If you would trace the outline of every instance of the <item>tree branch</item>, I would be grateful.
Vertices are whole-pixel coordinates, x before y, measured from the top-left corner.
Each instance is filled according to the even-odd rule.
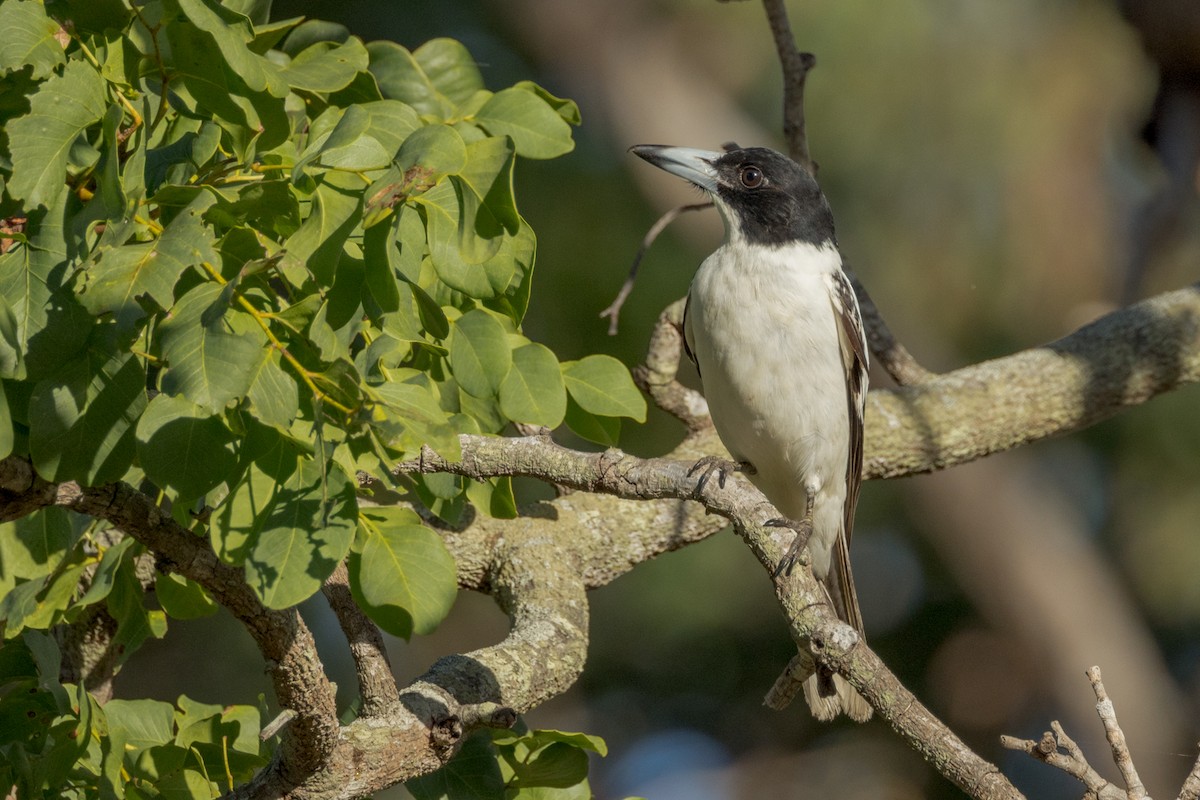
[[[1166,391],[1200,380],[1200,287],[1194,285],[1115,311],[1055,342],[947,373],[920,385],[870,392],[867,414],[864,477],[887,478],[939,470],[1058,434],[1086,427]]]
[[[762,0],[783,73],[783,129],[790,157],[815,176],[819,167],[811,158],[806,133],[804,105],[804,92],[807,72],[815,66],[815,58],[812,53],[802,52],[797,48],[783,0]]]
[[[595,454],[569,450],[544,437],[502,438],[462,435],[462,459],[451,464],[426,447],[420,458],[397,465],[404,472],[445,472],[477,478],[501,475],[524,475],[583,490],[641,499],[698,499],[710,511],[731,520],[769,574],[773,573],[788,545],[791,534],[765,523],[779,514],[750,484],[733,476],[722,486],[715,480],[700,485],[689,473],[690,462],[662,459],[642,459],[613,450]],[[1016,798],[1021,796],[993,766],[977,756],[909,692],[850,627],[840,621],[829,607],[826,592],[807,569],[775,578],[776,592],[797,643],[810,647],[817,661],[842,673],[905,738],[927,756],[944,775],[973,796],[983,798]]]
[[[368,717],[378,716],[394,711],[399,702],[399,695],[381,632],[354,601],[351,593],[347,568],[342,562],[324,583],[322,589],[346,637],[356,669],[362,703],[362,715]]]

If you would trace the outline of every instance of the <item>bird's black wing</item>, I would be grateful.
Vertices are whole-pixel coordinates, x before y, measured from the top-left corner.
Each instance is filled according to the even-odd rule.
[[[846,620],[861,631],[863,626],[851,573],[848,550],[862,478],[865,404],[867,391],[868,349],[859,306],[851,282],[841,270],[836,270],[833,275],[831,300],[838,323],[839,340],[845,372],[849,426],[848,458],[846,468],[846,497],[844,506],[843,535],[839,537],[834,549],[835,564],[830,576],[836,586],[830,586],[840,597]]]

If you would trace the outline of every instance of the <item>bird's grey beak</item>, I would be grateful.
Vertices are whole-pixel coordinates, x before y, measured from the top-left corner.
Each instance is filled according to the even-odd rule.
[[[713,164],[723,155],[721,153],[690,148],[659,145],[637,145],[630,148],[630,151],[654,165],[684,179],[709,192],[717,192],[717,172]]]

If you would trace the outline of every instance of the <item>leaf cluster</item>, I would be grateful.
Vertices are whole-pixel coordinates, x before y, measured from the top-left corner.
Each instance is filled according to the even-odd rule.
[[[549,159],[571,151],[578,107],[529,81],[491,91],[465,47],[450,39],[434,39],[413,52],[387,41],[365,43],[339,25],[313,20],[269,21],[269,0],[3,0],[0,4],[0,219],[0,455],[28,458],[43,479],[97,486],[120,480],[140,488],[238,568],[266,607],[289,608],[315,593],[338,564],[347,559],[354,598],[383,629],[399,637],[433,630],[454,602],[456,567],[441,541],[413,512],[363,503],[360,475],[371,475],[446,520],[457,521],[467,503],[495,517],[517,513],[509,479],[478,482],[443,474],[397,479],[392,466],[427,445],[453,460],[461,433],[502,434],[515,423],[571,430],[601,444],[615,443],[621,418],[644,420],[646,407],[622,363],[602,355],[565,363],[521,331],[535,265],[536,235],[518,211],[513,178],[518,158]],[[115,620],[124,658],[168,623],[216,610],[205,590],[174,574],[155,577],[156,608],[147,605],[135,565],[143,549],[93,521],[53,508],[4,525],[0,533],[0,624],[11,648],[102,603]],[[119,752],[124,715],[156,730],[138,743],[160,775],[180,775],[182,712],[190,721],[206,710],[180,703],[172,729],[161,706],[96,706],[52,692],[53,713],[85,719]]]

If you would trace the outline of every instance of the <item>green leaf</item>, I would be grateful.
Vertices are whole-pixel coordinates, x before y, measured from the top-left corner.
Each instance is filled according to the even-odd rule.
[[[247,46],[254,38],[253,24],[245,16],[212,0],[163,0],[164,9],[170,14],[183,14],[198,28],[211,36],[223,58],[211,60],[224,62],[254,92],[266,91],[278,98],[287,97],[287,85],[281,78],[279,69],[267,59],[251,51]]]
[[[413,53],[413,57],[433,87],[453,103],[461,106],[478,91],[484,89],[482,77],[474,59],[460,42],[447,38],[435,38],[422,45]]]
[[[446,413],[438,403],[438,398],[424,385],[395,380],[372,388],[372,392],[386,416],[375,425],[386,445],[406,453],[417,453],[422,445],[429,445],[447,459],[454,460],[460,456],[460,446],[456,432],[448,423]]]
[[[377,224],[366,229],[363,238],[364,272],[364,281],[373,299],[384,313],[400,310],[400,295],[397,282],[398,277],[392,264],[399,262],[399,250],[396,245],[395,228],[400,219],[396,217],[388,224]]]
[[[53,207],[64,191],[69,151],[79,135],[87,128],[100,120],[106,110],[104,82],[97,71],[82,61],[71,61],[60,75],[51,75],[31,98],[29,114],[10,121],[7,126],[12,164],[12,176],[6,187],[14,199],[24,200],[27,209],[42,205]]]
[[[569,429],[584,439],[610,447],[616,446],[619,442],[621,423],[617,418],[596,415],[582,409],[569,393],[565,421]]]
[[[520,217],[517,211],[513,189],[513,169],[515,153],[510,143],[503,137],[493,137],[471,143],[467,148],[467,166],[460,174],[461,179],[476,195],[480,205],[474,225],[475,233],[481,237],[493,237],[505,233],[515,236],[520,226]]]
[[[60,26],[46,15],[43,4],[34,0],[8,0],[0,5],[0,29],[5,33],[0,39],[0,69],[7,71],[19,70],[27,65],[32,66],[32,77],[37,78],[47,77],[53,68],[66,60],[63,48],[54,37]]]
[[[0,595],[13,588],[18,580],[31,580],[45,577],[53,572],[64,559],[79,537],[72,528],[67,512],[62,508],[50,507],[42,509],[12,522],[0,524]]]
[[[126,330],[147,314],[136,298],[147,294],[162,308],[170,308],[173,302],[173,289],[179,278],[188,267],[204,262],[215,263],[219,259],[213,245],[213,232],[205,226],[202,217],[204,211],[215,201],[211,194],[201,194],[168,224],[159,238],[151,242],[140,242],[102,250],[98,258],[86,271],[86,285],[80,296],[81,303],[93,314],[113,313],[119,326]]]
[[[563,377],[567,390],[582,409],[596,415],[610,417],[629,417],[639,422],[645,422],[647,409],[645,398],[635,385],[627,368],[619,360],[607,355],[597,354],[588,356],[580,360],[561,364]]]
[[[587,785],[588,758],[585,752],[568,744],[559,742],[552,744],[538,751],[526,760],[513,760],[508,763],[514,772],[508,783],[510,790],[516,788],[516,797],[526,800],[588,800],[592,797]],[[535,791],[539,789],[555,789],[560,791]]]
[[[513,88],[532,92],[548,104],[568,123],[572,125],[581,125],[581,117],[578,105],[573,100],[557,97],[539,85],[529,80],[523,80],[514,84]]]
[[[475,309],[454,321],[449,342],[449,362],[455,378],[463,389],[474,396],[484,398],[494,396],[498,391],[512,364],[512,355],[503,326],[485,311]]]
[[[449,335],[450,329],[448,320],[440,305],[418,285],[410,282],[408,286],[417,305],[418,311],[422,326],[435,338],[440,340],[444,339]]]
[[[355,176],[332,172],[325,174],[314,195],[311,213],[296,233],[285,242],[285,263],[302,263],[323,286],[332,285],[345,243],[361,218],[362,204],[362,181]]]
[[[434,772],[406,782],[405,787],[416,800],[506,800],[505,786],[496,758],[496,752],[486,732],[480,731],[467,738],[460,750],[446,765]]]
[[[456,564],[438,535],[425,526],[411,523],[411,512],[381,507],[360,510],[359,535],[363,545],[349,560],[351,586],[360,598],[360,603],[369,616],[388,633],[407,639],[414,633],[421,635],[431,633],[449,612],[457,593]]]
[[[50,376],[35,385],[29,401],[30,424],[29,443],[31,457],[40,476],[53,481],[75,480],[86,487],[120,479],[132,463],[134,452],[134,426],[146,403],[145,387],[146,376],[140,360],[127,353],[112,354],[102,349],[90,349],[83,357],[67,363]]]
[[[252,379],[247,395],[250,401],[250,411],[256,419],[280,430],[287,430],[300,412],[299,390],[296,381],[281,367],[282,355],[274,348],[267,348],[262,351],[262,357],[252,374]]]
[[[28,240],[0,256],[0,293],[9,303],[16,329],[16,346],[22,356],[16,370],[9,377],[37,379],[61,367],[63,362],[75,356],[87,339],[94,320],[78,302],[67,282],[71,272],[67,267],[67,234],[64,226],[66,193],[60,195],[53,210],[31,212],[26,229]]]
[[[549,349],[537,343],[530,343],[512,351],[513,365],[500,387],[499,398],[502,412],[513,421],[554,428],[562,423],[566,409],[566,395],[558,361]]]
[[[20,329],[15,313],[4,295],[0,293],[0,378],[20,378],[23,374],[22,362],[24,354],[22,344],[20,340]]]
[[[472,263],[465,259],[462,245],[468,237],[474,238],[472,220],[463,214],[464,195],[473,196],[470,189],[463,189],[459,183],[449,179],[419,197],[422,207],[426,209],[426,226],[431,261],[439,278],[448,286],[475,298],[486,298],[494,294],[486,269],[478,262]]]
[[[227,318],[240,313],[230,309],[228,296],[223,286],[210,282],[197,286],[182,296],[159,328],[163,354],[169,365],[160,375],[160,390],[171,395],[181,395],[213,414],[220,413],[231,402],[246,396],[266,342],[264,334],[235,333]]]
[[[137,425],[137,450],[139,461],[147,477],[160,487],[174,489],[177,493],[176,502],[185,503],[201,497],[224,482],[236,464],[235,443],[237,439],[221,420],[184,397],[159,394],[150,401]]]
[[[150,699],[131,700],[113,699],[104,705],[104,712],[111,735],[123,741],[127,747],[137,750],[170,743],[174,737],[174,722],[175,716],[173,707],[167,703]]]
[[[454,112],[450,101],[439,93],[412,54],[405,48],[392,42],[379,40],[368,43],[367,48],[370,58],[370,71],[374,75],[384,97],[404,102],[413,107],[418,113],[440,119],[448,118]]]
[[[119,624],[112,640],[112,647],[119,655],[118,664],[123,663],[149,638],[162,638],[166,632],[166,616],[161,610],[145,608],[146,593],[137,574],[137,565],[133,559],[126,558],[120,562],[107,603],[108,611]]]
[[[360,107],[370,115],[370,124],[366,133],[376,139],[384,148],[390,157],[394,157],[405,140],[422,125],[418,113],[410,106],[397,100],[384,100],[363,103]]]
[[[179,575],[155,573],[155,595],[165,613],[175,619],[194,619],[212,615],[220,608],[201,586]]]
[[[213,32],[204,30],[181,17],[171,19],[165,27],[175,73],[187,91],[197,102],[197,113],[214,116],[235,139],[234,146],[239,151],[248,151],[252,143],[265,150],[275,147],[285,141],[290,133],[290,125],[281,96],[265,90],[255,91],[249,87],[246,80],[226,59],[212,57],[219,45]],[[267,64],[261,78],[276,69],[263,58],[245,49],[246,56]],[[273,89],[287,91],[286,83],[276,75],[272,80]],[[188,0],[196,5],[200,0]],[[164,1],[178,4],[178,0]]]
[[[536,237],[532,228],[523,219],[517,235],[506,238],[497,254],[483,264],[496,296],[485,300],[484,304],[489,308],[506,315],[519,325],[528,309],[536,252]]]
[[[535,752],[553,743],[564,743],[579,749],[594,752],[601,756],[607,756],[608,751],[606,743],[602,737],[578,732],[570,732],[551,729],[535,729],[523,734],[511,730],[493,730],[492,737],[494,743],[502,747],[520,744],[528,752]]]
[[[283,78],[294,89],[316,92],[332,92],[348,86],[357,73],[367,69],[369,58],[366,48],[357,37],[350,37],[341,45],[330,42],[316,42],[299,53],[283,71]]]
[[[411,183],[432,184],[447,175],[458,174],[467,164],[467,149],[462,137],[453,127],[442,124],[424,125],[415,130],[405,139],[396,156],[396,164],[405,174],[405,179]]]
[[[549,104],[535,93],[518,88],[509,88],[496,93],[476,112],[474,120],[494,136],[511,136],[515,145],[517,154],[528,158],[545,159],[556,157],[571,151],[574,147],[570,126]]]
[[[126,554],[137,544],[133,538],[125,538],[116,544],[103,550],[100,563],[93,574],[86,592],[72,604],[78,607],[93,604],[105,599],[112,592],[116,579],[116,572],[126,558]]]
[[[7,394],[0,382],[0,458],[5,458],[13,452],[15,441],[15,436],[12,417],[7,398]]]
[[[302,22],[292,30],[279,49],[293,58],[316,42],[328,41],[341,44],[350,38],[350,31],[345,26],[338,23],[315,19],[310,19]]]
[[[268,607],[280,609],[296,605],[316,592],[349,551],[357,520],[357,503],[354,483],[336,464],[323,469],[321,465],[305,458],[287,480],[278,485],[255,517],[252,531],[255,541],[245,563],[247,581]]]

